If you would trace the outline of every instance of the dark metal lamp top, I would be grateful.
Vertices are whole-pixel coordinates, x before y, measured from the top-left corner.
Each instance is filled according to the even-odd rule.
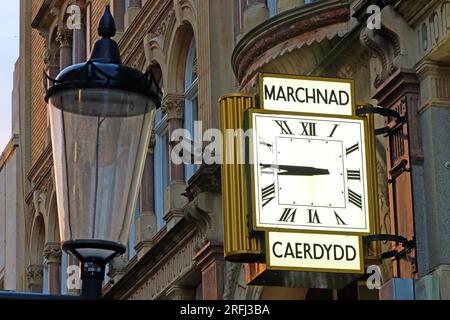
[[[98,32],[101,37],[95,44],[90,58],[87,62],[73,65],[68,67],[60,72],[55,80],[46,75],[52,85],[47,89],[46,102],[54,95],[67,90],[74,90],[94,88],[101,89],[114,89],[126,91],[144,95],[154,102],[158,109],[161,103],[162,93],[160,88],[151,70],[145,74],[135,69],[122,64],[119,48],[117,44],[112,38],[116,33],[116,29],[114,19],[110,11],[110,7],[106,6],[105,12],[99,23]]]

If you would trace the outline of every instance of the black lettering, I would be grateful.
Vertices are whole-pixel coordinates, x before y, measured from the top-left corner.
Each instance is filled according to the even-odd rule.
[[[312,95],[309,95],[309,91],[310,90],[306,89],[306,99],[307,103],[310,103],[310,99],[312,99],[313,103],[316,103],[316,96],[315,91],[316,93],[316,89],[312,89],[313,92]]]
[[[337,123],[335,126],[334,124],[334,127],[330,135],[328,136],[331,138],[332,138],[336,131],[339,126]]]
[[[332,245],[330,245],[327,247],[328,246],[324,244],[323,246],[325,250],[327,258],[327,260],[330,260],[330,254],[332,247]]]
[[[291,134],[293,134],[290,128],[287,123],[287,121],[284,121],[276,120],[277,125],[281,128],[281,134],[293,135]]]
[[[321,98],[324,104],[328,104],[328,90],[325,90],[325,91],[324,95],[318,88],[317,90],[317,102],[318,104],[322,103],[320,102]]]
[[[350,102],[350,98],[347,92],[343,91],[339,91],[339,101],[341,106],[346,105]]]
[[[262,196],[263,208],[275,198],[275,184],[272,184],[262,189]]]
[[[283,258],[283,256],[281,255],[277,255],[276,251],[274,250],[277,248],[274,248],[278,245],[282,245],[282,243],[281,242],[278,242],[274,243],[274,244],[272,248],[272,251],[275,257],[276,256],[278,258]]]
[[[338,105],[338,101],[337,96],[334,90],[332,90],[329,101],[329,104],[333,104],[331,103]]]
[[[297,209],[286,208],[283,213],[279,221],[282,222],[290,222],[294,223],[295,222],[295,218],[297,210]]]
[[[338,214],[334,211],[338,226],[339,225],[347,225]]]
[[[318,210],[308,209],[309,217],[309,223],[312,224],[321,224],[317,211]]]
[[[306,260],[308,255],[310,260],[311,259],[312,260],[313,258],[311,254],[310,253],[310,249],[311,249],[310,245],[305,243],[304,246],[304,256]]]
[[[288,87],[287,90],[288,101],[291,101],[296,102],[294,95],[294,89],[292,87]]]
[[[316,136],[316,123],[310,123],[300,122],[302,126],[303,131],[301,135],[304,136]]]
[[[346,259],[347,261],[351,261],[355,260],[357,254],[355,248],[353,246],[347,245],[346,248]],[[349,249],[351,252],[352,250],[353,255],[350,259]]]
[[[335,245],[334,248],[334,259],[337,261],[339,261],[343,259],[344,257],[344,249],[339,245]],[[337,248],[339,248],[341,252],[340,251],[341,256],[339,257],[338,258]]]
[[[284,258],[285,256],[285,258],[289,256],[292,256],[290,257],[295,258],[294,253],[293,251],[290,243],[287,243],[285,254]]]
[[[347,179],[350,180],[354,180],[361,181],[361,174],[359,170],[347,170]]]
[[[301,243],[296,243],[296,258],[298,259],[302,259]]]
[[[305,103],[306,101],[305,99],[301,99],[299,95],[300,90],[301,91],[305,92],[305,89],[302,87],[301,87],[297,89],[296,92],[296,97],[297,101],[301,103]]]
[[[278,96],[277,95],[277,100],[281,100],[282,98],[282,100],[286,101],[286,97],[285,93],[283,89],[283,87],[279,87]]]
[[[359,143],[358,143],[354,145],[349,148],[346,149],[346,154],[347,156],[356,151],[359,150]]]
[[[275,90],[275,86],[272,86],[272,87],[270,91],[267,85],[265,85],[265,99],[268,100],[276,100]]]
[[[350,189],[348,189],[349,198],[349,202],[356,206],[362,210],[362,196],[356,193]]]
[[[323,258],[324,254],[324,252],[322,246],[318,244],[314,244],[313,246],[314,250],[314,259],[319,260]],[[318,252],[320,248],[320,255],[318,255]]]

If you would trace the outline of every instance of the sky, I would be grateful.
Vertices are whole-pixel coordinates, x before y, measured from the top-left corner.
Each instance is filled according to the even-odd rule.
[[[2,8],[0,11],[0,42],[1,46],[0,51],[0,154],[1,154],[11,138],[12,134],[11,123],[11,97],[13,82],[13,76],[14,66],[19,56],[19,40],[20,4],[20,0],[7,0],[2,2]]]

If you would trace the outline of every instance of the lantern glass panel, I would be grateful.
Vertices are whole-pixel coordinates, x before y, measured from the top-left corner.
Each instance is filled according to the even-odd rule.
[[[155,114],[155,104],[143,95],[114,89],[87,88],[62,91],[52,96],[49,104],[57,196],[61,241],[67,241],[91,239],[110,241],[126,244],[130,225],[139,187]]]

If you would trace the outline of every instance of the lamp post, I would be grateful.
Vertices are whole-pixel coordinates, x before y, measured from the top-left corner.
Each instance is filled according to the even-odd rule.
[[[49,109],[60,232],[63,250],[77,257],[81,261],[82,299],[100,299],[106,264],[112,259],[124,253],[133,212],[141,179],[156,109],[160,107],[161,91],[151,73],[145,75],[138,71],[122,64],[117,43],[111,39],[115,34],[115,23],[108,5],[98,27],[100,39],[95,43],[91,57],[87,62],[70,66],[61,72],[56,79],[49,79],[52,84],[47,92],[46,99]]]

